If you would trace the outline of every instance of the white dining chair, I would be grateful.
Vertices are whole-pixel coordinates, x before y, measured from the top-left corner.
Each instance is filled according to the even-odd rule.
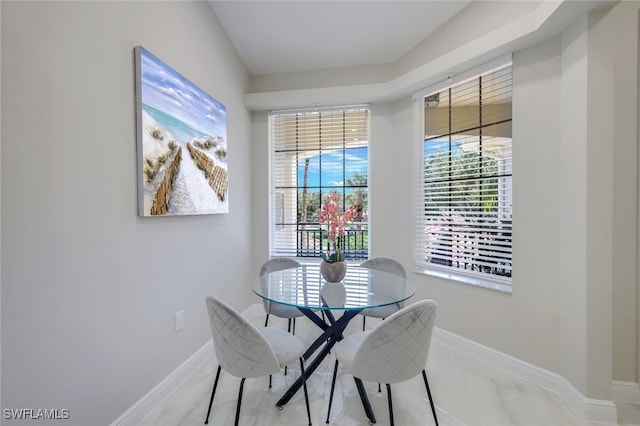
[[[265,328],[268,324],[269,316],[273,315],[277,317],[288,319],[288,331],[295,335],[295,318],[305,316],[300,310],[295,307],[277,303],[273,303],[263,298],[263,306],[266,314],[265,323]],[[295,260],[288,258],[273,258],[263,264],[260,270],[260,276],[267,274],[267,273],[300,267],[302,265]]]
[[[235,425],[238,426],[244,383],[246,378],[255,378],[269,375],[271,384],[271,375],[278,372],[285,366],[294,362],[299,359],[302,377],[304,377],[304,367],[303,354],[305,350],[305,346],[301,339],[279,328],[267,327],[258,328],[221,300],[213,296],[207,296],[206,300],[216,357],[219,364],[213,386],[205,423],[208,424],[210,414],[220,375],[221,369],[233,376],[241,378],[240,386],[236,409]],[[311,426],[311,420],[308,394],[305,380],[303,386],[309,425]]]
[[[329,423],[332,402],[338,367],[341,363],[344,373],[349,373],[356,379],[386,384],[388,399],[390,426],[394,425],[392,398],[390,385],[406,381],[422,373],[423,378],[436,425],[438,421],[425,369],[429,350],[436,312],[436,302],[432,300],[423,300],[405,307],[393,314],[369,331],[355,333],[346,337],[334,346],[333,352],[336,357],[326,423]]]
[[[397,261],[393,259],[384,257],[375,257],[377,258],[372,258],[360,264],[360,267],[375,270],[391,273],[406,279],[406,272],[404,267]],[[359,314],[363,316],[362,330],[365,331],[366,327],[366,317],[378,318],[383,319],[389,316],[403,307],[402,303],[395,304],[377,308],[365,309]]]

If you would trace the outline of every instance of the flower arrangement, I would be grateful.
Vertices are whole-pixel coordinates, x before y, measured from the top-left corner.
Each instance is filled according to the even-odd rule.
[[[357,213],[356,206],[352,206],[343,213],[340,213],[339,205],[338,201],[339,197],[336,193],[331,193],[318,211],[320,224],[327,224],[329,247],[333,246],[333,252],[329,254],[323,252],[322,255],[323,260],[330,263],[344,261],[345,257],[340,248],[340,237],[345,236],[345,224],[351,221]]]

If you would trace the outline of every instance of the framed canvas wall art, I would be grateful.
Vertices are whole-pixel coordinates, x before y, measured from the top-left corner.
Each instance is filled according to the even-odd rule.
[[[141,46],[135,47],[137,148],[138,156],[138,214],[145,217],[154,216],[212,214],[228,213],[228,177],[226,107]]]

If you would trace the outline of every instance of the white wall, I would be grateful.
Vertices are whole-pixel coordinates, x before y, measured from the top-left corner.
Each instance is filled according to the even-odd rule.
[[[396,64],[396,69],[400,72],[407,72],[424,64],[426,58],[433,59],[446,57],[448,53],[462,48],[486,37],[493,32],[506,34],[510,32],[507,28],[515,25],[526,28],[529,22],[528,16],[536,14],[536,10],[541,8],[541,1],[488,1],[472,2],[444,25],[437,29],[426,39],[421,42],[403,56]],[[456,73],[465,69],[457,66]],[[467,61],[474,58],[466,57]],[[480,43],[481,46],[489,43]]]
[[[558,194],[548,189],[554,187],[559,160],[552,155],[558,148],[560,125],[560,106],[558,94],[560,83],[560,40],[555,40],[515,53],[513,58],[514,220],[514,289],[511,295],[413,273],[411,278],[418,286],[418,297],[436,299],[439,304],[437,326],[553,371],[560,370],[560,331],[557,326],[560,314],[560,305],[557,281],[559,262]],[[412,144],[413,113],[411,105],[401,100],[398,104],[396,132],[402,136],[405,144]],[[386,245],[404,247],[410,245],[414,229],[413,214],[409,220],[398,220],[400,239],[389,235]],[[413,187],[413,174],[407,177],[406,166],[413,163],[413,157],[408,156],[396,162],[388,174],[402,173],[408,190]],[[403,263],[408,266],[412,264],[412,254],[404,251]],[[403,155],[411,155],[413,150],[402,147]],[[380,231],[372,226],[374,235]]]
[[[560,94],[562,100],[573,99],[575,103],[562,102],[562,127],[558,152],[563,168],[559,170],[559,179],[558,192],[560,196],[558,217],[562,236],[559,241],[560,255],[563,267],[559,269],[558,277],[560,298],[564,301],[564,307],[561,312],[562,335],[561,348],[562,365],[560,369],[570,382],[580,389],[585,389],[586,383],[585,371],[587,298],[586,291],[587,273],[586,256],[587,242],[586,227],[587,185],[586,172],[587,156],[586,151],[587,129],[587,65],[588,61],[587,18],[583,17],[580,21],[563,34],[561,59],[564,72]]]
[[[270,192],[269,157],[268,116],[267,112],[253,112],[251,116],[252,127],[251,130],[251,167],[253,171],[252,192],[253,190],[253,201],[256,213],[253,216],[253,264],[252,271],[255,275],[259,273],[261,265],[269,259],[269,190]]]
[[[2,336],[2,295],[2,278],[1,280],[2,272],[2,247],[1,243],[2,237],[2,227],[0,226],[0,408],[2,405]],[[1,152],[0,155],[0,224],[2,220],[2,211],[1,207],[2,203],[1,196],[2,179],[1,178],[2,172]],[[2,23],[2,9],[0,6],[0,49],[2,45],[2,37],[1,33]],[[1,151],[1,129],[2,125],[0,119],[0,153]],[[0,118],[2,115],[2,106],[0,101]],[[0,81],[2,81],[2,77],[1,66],[0,67]],[[2,85],[0,84],[0,92]]]
[[[638,383],[638,327],[638,258],[638,184],[638,60],[638,32],[639,2],[625,2],[612,11],[610,18],[613,22],[609,23],[614,45],[613,70],[613,133],[614,146],[613,157],[614,200],[613,237],[615,242],[613,249],[613,379]]]
[[[68,408],[71,419],[64,424],[94,425],[111,423],[211,338],[204,301],[205,294],[219,294],[241,310],[254,301],[240,283],[249,283],[252,244],[250,120],[241,100],[249,77],[206,2],[2,2],[1,6],[2,96],[2,184],[1,193],[2,245],[2,408]],[[137,215],[133,47],[142,45],[228,107],[230,214],[141,219]],[[184,330],[174,332],[174,315],[184,309]]]
[[[412,185],[414,174],[411,157],[413,134],[413,115],[395,114],[400,109],[411,108],[411,101],[407,99],[397,105],[393,103],[372,104],[371,133],[369,154],[370,180],[369,211],[371,230],[370,237],[371,255],[407,260],[411,258],[413,231],[412,221],[413,215],[413,198]],[[411,263],[403,262],[406,266]]]

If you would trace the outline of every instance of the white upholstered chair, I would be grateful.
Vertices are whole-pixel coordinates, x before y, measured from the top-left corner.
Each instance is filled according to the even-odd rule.
[[[401,383],[422,373],[436,426],[438,422],[434,405],[425,370],[436,312],[436,303],[432,300],[423,300],[405,307],[391,315],[371,330],[350,335],[337,343],[333,349],[336,359],[330,395],[326,424],[329,420],[337,372],[338,364],[342,364],[344,372],[348,373],[361,380],[386,384],[388,398],[390,425],[394,426],[391,389],[390,384]]]
[[[379,257],[375,258],[372,258],[360,264],[360,267],[391,273],[406,279],[406,272],[403,266],[397,261],[393,259],[384,257]],[[377,308],[365,309],[359,314],[363,316],[363,332],[366,327],[366,316],[384,319],[403,307],[402,303],[395,304]]]
[[[266,327],[258,328],[232,308],[214,296],[207,296],[206,299],[216,356],[219,364],[214,382],[205,424],[208,424],[209,417],[220,375],[221,369],[233,376],[242,378],[240,386],[236,410],[235,425],[238,426],[244,383],[246,378],[253,378],[271,375],[278,372],[285,366],[299,360],[302,374],[304,375],[304,364],[302,356],[305,350],[304,343],[297,337],[279,328]],[[309,424],[311,426],[311,419],[307,389],[305,381],[304,386],[304,392]]]
[[[282,318],[288,319],[288,331],[295,333],[295,318],[303,316],[305,315],[295,307],[277,303],[273,303],[263,298],[263,306],[266,314],[265,323],[265,328],[268,324],[270,314],[271,315]],[[260,270],[260,276],[264,275],[268,273],[282,270],[296,268],[302,265],[295,260],[287,258],[274,258],[264,263]],[[293,329],[292,328],[292,319],[293,321]]]

